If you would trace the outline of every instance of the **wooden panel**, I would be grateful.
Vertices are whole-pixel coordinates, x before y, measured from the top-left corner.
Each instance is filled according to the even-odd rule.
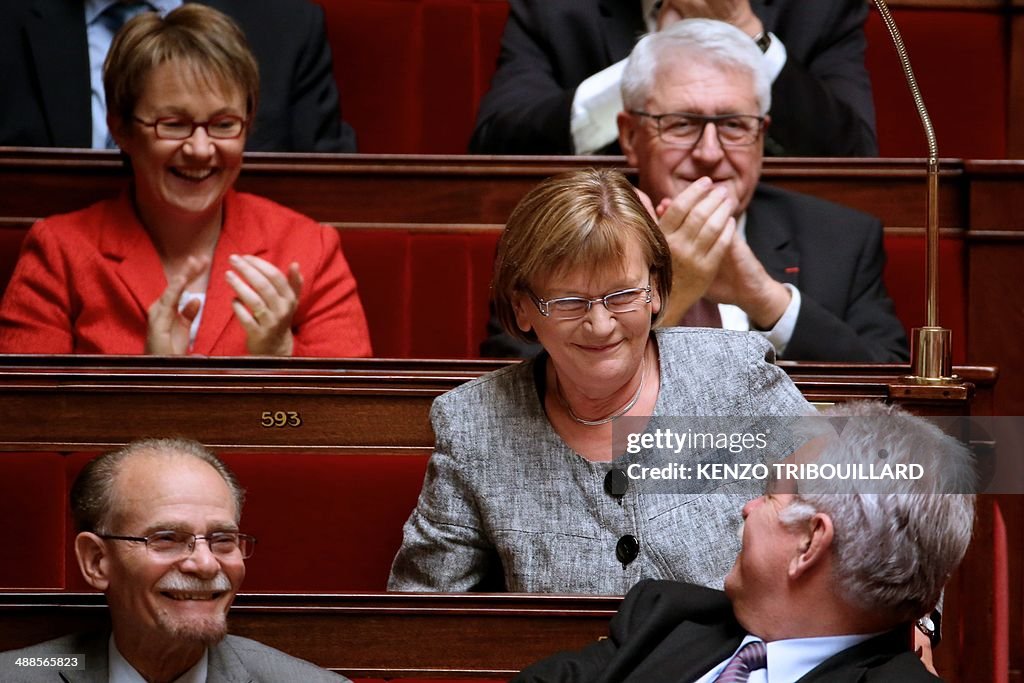
[[[505,679],[528,664],[563,649],[578,649],[607,634],[607,623],[621,599],[613,597],[528,595],[398,594],[283,595],[239,594],[229,617],[231,633],[246,636],[352,677],[472,677]],[[107,623],[107,611],[102,596],[93,594],[0,594],[0,651],[25,646],[70,632],[101,627]]]
[[[434,441],[427,414],[434,397],[499,365],[491,361],[412,362],[406,361],[351,361],[265,363],[253,359],[236,361],[162,363],[150,364],[141,358],[65,357],[63,366],[54,365],[54,357],[7,357],[0,373],[0,413],[9,416],[0,432],[1,449],[16,450],[14,444],[24,444],[28,450],[103,450],[143,436],[170,436],[183,433],[217,449],[288,451],[319,449],[337,452],[408,449],[428,452]]]
[[[968,161],[970,217],[968,276],[968,337],[967,358],[972,361],[981,358],[998,364],[1005,377],[1012,379],[1003,383],[995,397],[1000,415],[1024,415],[1024,383],[1020,379],[1024,370],[1024,354],[1020,340],[1024,327],[1024,288],[1019,286],[1020,267],[1024,260],[1024,161]]]
[[[109,448],[140,437],[186,434],[218,449],[285,451],[318,449],[331,452],[428,451],[434,445],[428,414],[434,397],[496,366],[492,361],[424,362],[418,371],[408,361],[345,361],[331,369],[320,363],[287,363],[282,371],[248,362],[237,368],[221,359],[172,365],[170,361],[150,366],[143,357],[110,364],[106,358],[56,357],[51,358],[6,356],[0,366],[0,413],[11,417],[0,431],[0,450],[92,450]],[[900,381],[909,368],[897,365],[785,364],[799,388],[813,402],[835,402],[857,398],[896,401],[921,414],[968,414],[976,387],[984,397],[991,393],[996,374],[992,368],[958,368],[968,382],[949,387],[917,386]],[[272,425],[280,412],[284,426],[263,426],[265,420]]]
[[[1017,159],[1024,158],[1024,2],[1013,0],[1012,14],[1010,18],[1010,40],[1008,78],[1008,115],[1009,125],[1007,145],[1007,157]]]
[[[353,227],[376,227],[384,225],[502,226],[518,200],[539,181],[559,172],[599,165],[625,168],[623,157],[456,157],[344,155],[291,155],[249,154],[237,188],[260,194],[324,222]],[[872,213],[890,227],[923,227],[925,207],[925,163],[919,160],[819,160],[767,159],[764,180],[789,189],[807,192]],[[81,150],[32,150],[0,148],[0,218],[34,219],[81,208],[99,199],[115,195],[127,182],[116,152]],[[944,227],[965,227],[966,201],[962,163],[949,159],[942,166],[941,222]]]

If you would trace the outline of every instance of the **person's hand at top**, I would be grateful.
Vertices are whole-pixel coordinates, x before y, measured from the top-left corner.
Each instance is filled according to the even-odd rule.
[[[697,18],[713,19],[732,24],[752,37],[764,31],[763,22],[753,13],[749,0],[663,0],[658,17],[658,31],[682,19]]]
[[[246,331],[248,352],[256,355],[292,356],[294,344],[291,323],[299,302],[303,281],[298,263],[290,263],[287,277],[274,265],[254,255],[232,255],[229,262],[234,270],[227,271],[226,278],[238,297],[231,303],[236,318]]]
[[[188,351],[190,340],[190,328],[201,307],[200,300],[192,300],[179,311],[179,302],[187,286],[207,271],[210,263],[208,258],[189,256],[181,272],[172,277],[163,293],[148,309],[148,321],[145,353],[152,355],[185,355]]]

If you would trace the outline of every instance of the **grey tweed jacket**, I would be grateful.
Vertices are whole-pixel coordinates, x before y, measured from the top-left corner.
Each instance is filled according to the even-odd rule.
[[[699,493],[664,493],[631,483],[620,501],[605,492],[604,482],[609,469],[633,462],[644,463],[645,453],[617,457],[614,463],[591,463],[571,450],[551,428],[534,381],[535,359],[488,374],[436,399],[430,413],[436,439],[417,507],[405,525],[403,543],[393,563],[388,589],[395,591],[448,591],[501,590],[548,593],[623,594],[642,578],[672,579],[720,588],[738,550],[742,503],[764,491],[762,481],[735,481],[711,485]],[[675,328],[655,332],[660,356],[660,389],[654,416],[735,416],[744,430],[764,428],[771,416],[801,416],[814,412],[784,372],[773,364],[774,350],[760,335],[722,330]],[[640,542],[637,557],[625,566],[615,554],[618,541],[629,534]],[[796,443],[788,440],[764,455],[766,460],[785,458]]]

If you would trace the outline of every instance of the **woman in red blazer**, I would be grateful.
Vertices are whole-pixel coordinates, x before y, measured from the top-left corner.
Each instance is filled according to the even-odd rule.
[[[210,7],[188,3],[163,18],[148,12],[129,21],[113,40],[104,71],[109,130],[130,161],[134,182],[120,197],[37,223],[30,231],[0,309],[0,353],[73,353],[346,356],[370,356],[369,334],[354,280],[341,251],[336,232],[271,201],[231,189],[240,171],[245,140],[258,97],[258,68],[240,30],[231,20]]]

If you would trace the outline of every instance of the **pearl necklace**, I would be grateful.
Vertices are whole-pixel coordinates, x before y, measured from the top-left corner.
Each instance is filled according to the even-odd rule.
[[[577,423],[587,426],[597,426],[605,424],[625,414],[635,406],[639,399],[645,386],[646,370],[646,357],[647,353],[645,349],[641,364],[641,377],[639,386],[635,393],[629,401],[619,409],[615,411],[603,418],[595,420],[589,420],[579,417],[573,410],[562,392],[561,385],[555,372],[556,390],[556,396],[559,402],[566,410],[571,419]]]

